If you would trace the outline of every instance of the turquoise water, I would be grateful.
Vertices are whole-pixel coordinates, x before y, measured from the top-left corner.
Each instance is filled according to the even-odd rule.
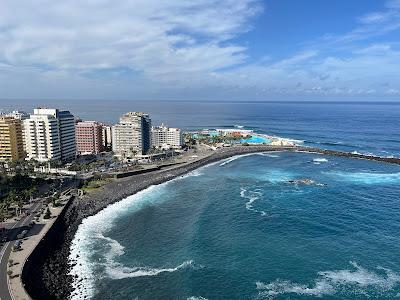
[[[95,299],[399,299],[400,292],[400,166],[365,161],[298,153],[251,154],[227,159],[196,171],[184,177],[151,188],[108,207],[97,215],[85,219],[79,229],[71,249],[71,259],[78,261],[71,273],[77,275],[74,299],[81,299],[85,296]],[[289,183],[299,179],[312,179],[314,184],[308,185]]]
[[[259,136],[251,136],[251,137],[247,139],[243,139],[239,142],[243,143],[258,144],[266,143],[270,143],[270,140],[267,138]]]

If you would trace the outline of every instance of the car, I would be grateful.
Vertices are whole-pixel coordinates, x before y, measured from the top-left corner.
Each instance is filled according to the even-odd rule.
[[[17,251],[17,250],[21,249],[22,242],[21,240],[17,240],[14,244],[12,248],[13,251]]]

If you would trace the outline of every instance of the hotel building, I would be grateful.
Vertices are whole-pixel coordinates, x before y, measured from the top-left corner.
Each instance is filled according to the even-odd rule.
[[[146,154],[151,146],[151,120],[148,114],[137,112],[129,112],[121,116],[119,124],[112,126],[112,149],[116,156],[124,157],[128,157],[140,154]]]
[[[17,161],[24,158],[23,142],[22,135],[22,127],[21,120],[8,116],[0,116],[0,161]]]
[[[156,148],[160,148],[164,149],[173,148],[178,149],[182,148],[183,144],[183,136],[181,130],[177,128],[170,128],[166,126],[162,125],[157,127],[153,127],[151,132],[152,140],[152,146]]]
[[[37,108],[39,109],[34,109],[34,113],[28,119],[24,120],[25,140],[27,156],[28,159],[34,159],[40,161],[58,160],[67,161],[75,159],[76,155],[75,124],[74,116],[68,111],[60,111],[56,109]]]
[[[81,155],[88,154],[97,154],[104,151],[103,142],[103,127],[100,123],[93,121],[84,121],[76,123],[76,141],[77,153]]]

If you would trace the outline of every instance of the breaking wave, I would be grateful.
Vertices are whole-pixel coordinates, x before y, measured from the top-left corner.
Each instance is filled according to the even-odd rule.
[[[219,165],[219,166],[223,166],[228,164],[238,159],[249,156],[259,154],[257,153],[248,153],[250,154],[237,155],[230,158],[224,159]]]
[[[192,260],[188,260],[177,266],[173,268],[164,268],[142,267],[129,267],[123,266],[119,264],[111,266],[107,268],[107,273],[110,278],[115,279],[119,279],[139,277],[150,276],[156,276],[162,273],[170,273],[178,271],[182,269],[189,268],[194,268],[194,263]]]
[[[122,216],[139,210],[149,204],[156,204],[162,202],[165,197],[159,197],[164,187],[174,181],[193,176],[202,176],[201,169],[208,166],[205,166],[176,179],[154,186],[148,188],[113,204],[110,205],[98,213],[83,220],[76,233],[70,248],[69,262],[71,266],[70,275],[74,278],[72,283],[73,289],[71,296],[71,300],[88,299],[93,297],[95,293],[95,281],[100,277],[106,276],[115,279],[130,277],[149,276],[153,276],[167,272],[173,272],[188,267],[194,267],[193,260],[186,261],[176,267],[170,268],[130,267],[123,266],[114,259],[124,254],[124,247],[117,241],[105,235],[113,227],[117,218]],[[97,259],[92,258],[97,255]]]
[[[318,163],[324,162],[328,162],[328,159],[324,158],[315,158],[314,157],[313,162],[320,162]]]
[[[264,153],[259,153],[259,155],[260,155],[272,158],[279,158],[280,156],[276,154]]]
[[[311,284],[302,284],[280,279],[270,283],[256,282],[256,287],[259,292],[259,298],[273,299],[280,295],[288,295],[293,294],[313,297],[317,297],[337,295],[344,297],[351,298],[357,295],[362,295],[373,298],[383,295],[388,296],[392,293],[396,295],[394,289],[398,287],[400,283],[400,276],[391,270],[386,268],[378,267],[372,271],[362,267],[354,262],[350,262],[353,268],[344,270],[328,271],[319,272],[317,277]]]

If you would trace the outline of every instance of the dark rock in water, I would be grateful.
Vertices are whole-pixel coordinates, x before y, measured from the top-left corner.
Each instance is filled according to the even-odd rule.
[[[287,182],[292,184],[301,185],[311,185],[322,186],[326,186],[326,184],[317,183],[313,180],[312,179],[304,178],[305,179],[288,180]]]

